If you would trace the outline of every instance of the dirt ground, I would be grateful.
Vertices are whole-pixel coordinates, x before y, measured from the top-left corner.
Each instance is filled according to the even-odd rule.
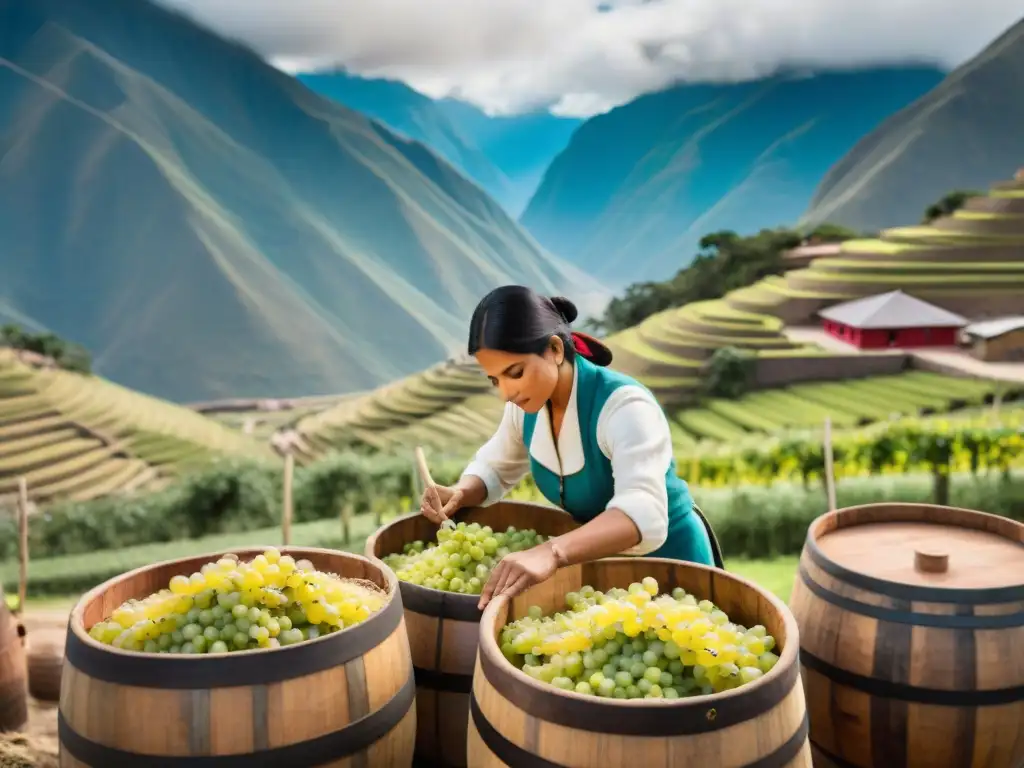
[[[57,703],[41,702],[30,698],[28,725],[23,733],[0,733],[0,768],[56,768],[58,750],[57,727]]]
[[[23,733],[0,733],[0,768],[56,768],[58,748],[57,729],[57,703],[40,701],[29,697],[29,720]],[[64,611],[41,610],[27,612],[22,620],[26,628],[26,636],[29,643],[34,641],[62,648],[68,613]]]

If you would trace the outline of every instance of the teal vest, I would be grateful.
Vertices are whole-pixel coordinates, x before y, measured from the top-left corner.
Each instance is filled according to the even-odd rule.
[[[603,512],[614,495],[614,479],[610,460],[602,452],[597,441],[597,424],[601,411],[610,395],[621,386],[643,386],[629,377],[607,368],[596,366],[578,354],[575,358],[577,411],[585,464],[580,471],[561,478],[530,456],[531,473],[538,488],[548,501],[564,509],[578,522],[587,523]],[[648,555],[714,565],[714,560],[708,532],[699,516],[693,512],[693,503],[687,484],[677,475],[674,458],[665,475],[668,504],[668,538],[661,547]],[[523,442],[529,450],[538,417],[549,418],[545,409],[536,414],[524,414]]]

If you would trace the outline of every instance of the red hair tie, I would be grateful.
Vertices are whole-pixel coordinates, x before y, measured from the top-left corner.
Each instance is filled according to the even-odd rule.
[[[578,352],[587,358],[591,358],[593,354],[589,346],[578,333],[573,332],[571,336],[574,346]]]

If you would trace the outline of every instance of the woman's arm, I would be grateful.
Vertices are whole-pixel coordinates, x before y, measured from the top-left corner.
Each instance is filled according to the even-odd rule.
[[[502,419],[495,433],[479,450],[454,487],[463,492],[462,506],[487,506],[498,501],[528,473],[530,464],[528,452],[522,437],[523,411],[511,403],[506,403]]]
[[[611,462],[615,486],[614,495],[604,512],[578,529],[552,539],[532,549],[510,554],[501,559],[484,586],[478,605],[482,610],[496,595],[515,596],[527,588],[550,578],[558,568],[620,554],[644,554],[654,551],[666,541],[668,529],[668,511],[666,476],[673,457],[671,439],[668,423],[660,407],[650,394],[640,388],[629,386],[615,391],[606,403],[599,417],[597,435],[600,448]]]
[[[597,431],[599,447],[611,462],[615,486],[614,495],[604,512],[576,530],[551,540],[551,545],[561,566],[617,555],[642,555],[654,551],[664,544],[668,531],[668,508],[666,476],[673,457],[673,449],[668,422],[659,404],[644,389],[630,386],[618,388],[609,398],[599,417]]]

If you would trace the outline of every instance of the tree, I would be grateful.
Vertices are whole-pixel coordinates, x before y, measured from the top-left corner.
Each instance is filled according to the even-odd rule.
[[[955,190],[944,195],[941,199],[927,207],[922,222],[924,224],[928,224],[941,217],[950,215],[961,208],[969,198],[973,197],[982,196],[984,193],[978,191],[966,190]]]
[[[807,235],[807,239],[812,242],[831,243],[838,243],[858,238],[863,236],[859,233],[841,225],[826,222],[818,226]],[[870,238],[875,235],[869,235]]]
[[[91,357],[86,349],[80,345],[65,340],[51,333],[34,334],[26,331],[17,325],[9,324],[0,327],[0,345],[35,353],[52,359],[60,368],[86,374],[91,373]]]
[[[754,383],[756,360],[756,356],[748,350],[743,350],[733,347],[717,348],[705,368],[705,391],[708,396],[729,399],[737,399],[748,392]]]
[[[719,298],[729,291],[749,285],[766,276],[783,273],[787,268],[783,256],[784,252],[798,246],[803,239],[799,232],[787,229],[765,230],[751,236],[742,236],[727,230],[706,234],[699,242],[699,250],[691,264],[666,281],[636,283],[627,287],[623,296],[612,299],[603,316],[592,320],[589,327],[600,333],[612,333],[635,325],[652,315],[664,310],[697,301]]]

